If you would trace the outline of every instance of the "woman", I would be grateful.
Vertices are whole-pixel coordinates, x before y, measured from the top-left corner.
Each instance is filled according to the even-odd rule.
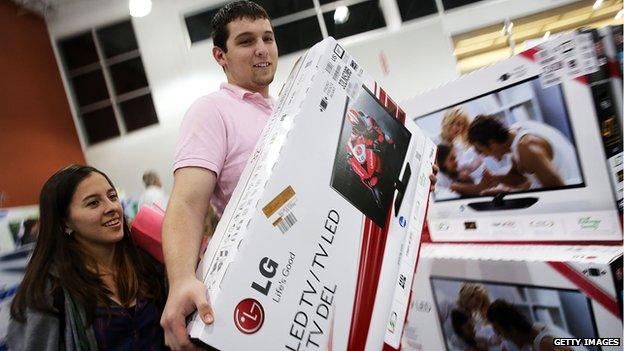
[[[440,138],[443,143],[453,146],[457,153],[458,171],[462,177],[467,177],[479,169],[483,163],[483,158],[476,151],[468,141],[468,128],[470,124],[469,118],[461,107],[454,107],[446,112],[441,123],[441,127]]]
[[[487,312],[491,302],[488,290],[483,284],[466,282],[461,286],[458,296],[457,304],[461,310],[465,312],[471,319],[471,326],[474,338],[480,344],[485,345],[487,350],[495,351],[502,351],[510,349],[505,341],[497,334],[487,318]]]
[[[123,349],[158,350],[164,349],[163,334],[159,321],[165,296],[162,272],[152,259],[133,245],[114,186],[106,175],[92,167],[72,165],[57,172],[45,183],[40,195],[40,226],[38,240],[21,285],[12,303],[7,343],[11,350],[107,350]]]

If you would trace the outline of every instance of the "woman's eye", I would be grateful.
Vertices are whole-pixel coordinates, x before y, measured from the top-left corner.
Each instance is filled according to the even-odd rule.
[[[92,201],[86,204],[88,205],[86,206],[93,207],[97,206],[99,202],[97,200],[93,200],[95,201]]]

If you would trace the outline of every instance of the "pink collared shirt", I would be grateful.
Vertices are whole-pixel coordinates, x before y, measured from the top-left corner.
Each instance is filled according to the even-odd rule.
[[[266,99],[260,94],[248,91],[232,84],[222,83],[219,91],[202,97],[194,102],[184,116],[176,149],[174,161],[174,172],[178,169],[185,167],[199,167],[214,171],[217,177],[217,183],[210,202],[214,206],[217,216],[221,215],[233,192],[248,160],[273,109],[274,104],[272,98]]]

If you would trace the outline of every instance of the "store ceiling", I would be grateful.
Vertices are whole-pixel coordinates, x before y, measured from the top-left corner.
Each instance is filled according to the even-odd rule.
[[[582,27],[595,28],[613,24],[622,24],[622,20],[616,20],[615,16],[622,8],[622,0],[605,0],[599,8],[593,10],[594,0],[584,0],[569,5],[556,8],[536,14],[515,19],[511,19],[513,23],[513,35],[516,45],[520,48],[525,41],[544,37],[547,32],[551,34],[567,31]],[[453,36],[454,52],[457,59],[460,72],[465,73],[505,58],[511,54],[506,35],[502,31],[503,23],[490,26]]]

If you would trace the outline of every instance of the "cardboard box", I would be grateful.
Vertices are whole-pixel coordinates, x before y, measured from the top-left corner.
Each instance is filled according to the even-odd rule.
[[[215,313],[215,324],[206,327],[196,316],[188,326],[191,336],[221,350],[261,349],[266,350],[344,350],[381,349],[385,343],[392,347],[399,347],[401,330],[394,325],[405,316],[427,202],[435,146],[403,112],[332,37],[312,47],[296,64],[280,95],[278,104],[266,127],[216,230],[198,273],[206,284]]]
[[[462,77],[444,86],[418,96],[403,103],[407,114],[439,145],[446,144],[448,152],[438,146],[438,159],[447,166],[441,168],[428,217],[432,241],[469,241],[615,241],[623,239],[618,207],[621,203],[621,135],[615,137],[619,142],[619,153],[606,155],[601,135],[602,121],[616,121],[608,116],[599,117],[596,108],[596,85],[587,77],[601,70],[596,54],[591,33],[567,33],[498,63]],[[465,138],[458,137],[448,122],[463,120],[468,127],[480,115],[495,121],[509,132],[510,140],[502,136],[496,149],[480,151]],[[539,142],[546,140],[551,150],[545,153],[550,160],[546,166],[555,172],[539,172],[536,157],[526,157],[519,163],[520,145],[526,141],[525,135],[537,137]],[[491,125],[481,133],[486,136],[494,135],[497,129]],[[499,183],[500,179],[506,177],[509,183]],[[610,161],[620,159],[619,166]]]
[[[551,331],[558,331],[557,335],[575,338],[617,338],[609,342],[622,344],[622,248],[618,246],[554,246],[530,245],[423,244],[417,271],[413,286],[413,296],[403,337],[403,350],[464,350],[471,339],[471,332],[462,328],[466,320],[461,318],[466,315],[474,324],[474,339],[481,343],[489,342],[485,350],[500,350],[502,345],[508,350],[525,350],[509,340],[518,334],[501,338],[492,324],[487,318],[488,310],[496,309],[493,304],[510,306],[527,318],[531,326],[539,330],[547,325]],[[622,350],[622,346],[603,346],[602,351]],[[585,346],[585,350],[601,350],[597,347]]]

